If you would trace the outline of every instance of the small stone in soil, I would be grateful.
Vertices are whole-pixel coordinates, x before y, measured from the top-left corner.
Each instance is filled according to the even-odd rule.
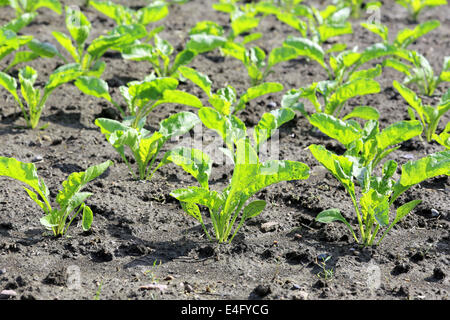
[[[262,224],[260,228],[262,232],[266,233],[267,232],[275,231],[276,227],[277,227],[278,223],[273,221],[270,221],[263,224]]]
[[[0,297],[3,296],[9,297],[16,296],[17,296],[17,293],[13,290],[4,290],[0,292]]]
[[[141,291],[142,290],[160,290],[161,292],[165,291],[168,287],[167,285],[161,284],[157,284],[153,283],[148,285],[140,286]]]
[[[30,161],[34,163],[43,161],[43,157],[41,155],[37,155]]]
[[[432,217],[436,217],[440,215],[439,211],[438,211],[435,209],[431,209],[431,215]]]
[[[4,268],[2,269],[0,269],[0,275],[5,274],[6,273],[6,269]]]

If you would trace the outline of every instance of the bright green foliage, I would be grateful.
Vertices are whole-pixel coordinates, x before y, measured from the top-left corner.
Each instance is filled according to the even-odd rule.
[[[380,92],[380,86],[378,82],[369,78],[358,78],[349,81],[337,87],[336,81],[325,81],[314,83],[308,87],[304,88],[289,90],[284,96],[282,102],[282,106],[296,109],[300,111],[305,115],[308,116],[302,103],[298,103],[298,100],[302,98],[309,100],[312,104],[317,112],[323,112],[340,118],[345,105],[347,101],[353,98],[370,94],[374,94]],[[377,110],[369,106],[360,106],[355,108],[343,118],[359,117],[368,120],[376,120],[379,116]],[[377,69],[381,71],[378,65],[373,74],[379,74]],[[323,105],[318,98],[319,95],[323,97]]]
[[[387,56],[383,62],[383,66],[392,68],[404,74],[405,78],[404,83],[408,85],[415,84],[424,95],[431,96],[440,83],[450,81],[450,57],[445,57],[441,73],[435,76],[433,69],[427,59],[420,53],[405,49],[411,44],[419,38],[432,31],[440,26],[440,22],[436,20],[430,20],[418,25],[413,29],[406,28],[399,31],[396,36],[393,42],[389,42],[388,29],[385,25],[361,23],[363,27],[376,34],[382,38],[383,42],[377,45],[386,48],[386,53],[382,56]]]
[[[0,2],[0,6],[4,6],[8,5],[14,9],[15,9],[17,18],[21,16],[26,13],[36,13],[37,9],[45,7],[57,13],[57,14],[61,14],[62,8],[61,3],[57,0],[2,0]]]
[[[385,45],[392,45],[398,48],[405,49],[419,38],[432,31],[440,26],[440,22],[437,20],[430,20],[423,23],[419,24],[413,29],[406,28],[399,31],[396,36],[393,42],[389,42],[389,31],[387,26],[381,24],[373,23],[361,23],[361,26],[374,33],[381,37]]]
[[[43,180],[39,178],[34,164],[21,162],[13,158],[0,157],[0,176],[4,176],[12,178],[22,182],[32,189],[24,188],[29,196],[44,212],[45,216],[40,219],[41,224],[48,229],[53,231],[54,236],[60,236],[66,234],[70,225],[82,210],[82,227],[84,231],[89,230],[93,221],[93,215],[92,210],[83,202],[93,194],[80,191],[85,185],[99,176],[112,164],[112,161],[107,161],[101,164],[92,166],[83,172],[73,172],[62,184],[62,188],[55,199],[59,206],[59,210],[51,207],[51,202],[49,198],[50,192]]]
[[[140,25],[132,25],[122,26],[115,28],[107,35],[103,35],[93,40],[87,48],[85,44],[89,37],[91,29],[91,24],[83,13],[70,7],[65,7],[66,17],[66,27],[70,34],[69,36],[61,32],[55,31],[51,33],[59,43],[70,55],[74,61],[82,66],[86,76],[93,76],[99,78],[102,74],[106,66],[100,59],[109,49],[114,50],[119,50],[125,46],[131,44],[136,40],[145,37],[147,33],[144,27]]]
[[[137,127],[129,126],[127,121],[122,123],[114,120],[102,118],[96,119],[95,124],[100,127],[101,131],[105,136],[108,141],[116,150],[120,155],[123,160],[128,166],[131,173],[136,180],[150,179],[152,175],[152,168],[157,158],[159,152],[165,143],[172,138],[182,135],[191,130],[199,121],[198,117],[194,114],[189,112],[180,112],[169,117],[161,122],[159,130],[152,133],[144,128],[145,118],[140,121]],[[130,149],[138,166],[138,176],[136,176],[127,159],[125,153],[125,145]]]
[[[15,66],[21,63],[31,61],[40,57],[52,58],[56,55],[60,56],[60,55],[56,48],[49,43],[39,41],[31,36],[21,35],[17,35],[20,29],[32,21],[36,14],[25,14],[10,23],[0,28],[0,61],[7,56],[14,53],[16,54],[8,66],[3,70],[6,72]],[[26,45],[31,50],[25,50],[17,51],[21,48]]]
[[[432,136],[433,139],[443,146],[448,149],[450,149],[450,122],[448,122],[444,130],[438,135],[435,132]]]
[[[416,112],[422,124],[425,129],[425,133],[427,141],[430,142],[435,134],[440,120],[444,115],[450,108],[450,88],[442,97],[439,103],[435,108],[429,105],[424,105],[421,100],[416,94],[416,93],[400,83],[394,80],[393,85],[406,101],[409,105],[409,114],[415,118],[414,111]]]
[[[171,91],[169,90],[164,93],[165,102],[179,103],[200,109],[198,113],[200,119],[206,127],[216,131],[223,139],[227,147],[228,151],[224,151],[229,155],[234,154],[234,147],[235,143],[246,136],[247,130],[244,123],[235,115],[238,111],[243,110],[248,102],[267,94],[277,92],[283,90],[283,86],[278,83],[272,83],[268,82],[255,86],[251,87],[238,99],[236,91],[232,86],[228,85],[227,87],[219,89],[216,93],[212,93],[212,82],[207,76],[191,68],[182,66],[179,70],[183,77],[191,81],[202,89],[208,98],[209,106],[203,106],[202,102],[195,96],[188,93],[176,90]],[[278,126],[295,117],[293,111],[289,120],[282,119],[278,120]],[[267,130],[274,130],[273,124],[275,120],[273,120]],[[280,114],[279,117],[284,117],[286,114]],[[262,133],[258,140],[262,139]]]
[[[19,105],[21,109],[28,128],[36,129],[46,102],[51,93],[58,87],[63,84],[74,80],[82,74],[81,67],[77,64],[68,64],[56,69],[50,76],[43,90],[42,91],[34,87],[38,74],[34,69],[28,66],[20,70],[19,71],[19,81],[21,94],[26,103],[24,106],[17,89],[17,83],[15,79],[5,73],[0,72],[0,85],[13,95],[14,98]]]
[[[123,25],[127,25],[138,24],[147,26],[151,23],[154,23],[161,20],[169,14],[168,4],[163,1],[154,1],[150,4],[137,10],[132,9],[123,5],[118,4],[111,1],[104,1],[90,0],[89,4],[101,13],[114,20],[118,26]]]
[[[337,209],[329,209],[321,212],[315,219],[320,222],[327,223],[335,221],[342,221],[349,228],[356,242],[366,246],[373,245],[380,228],[385,227],[385,231],[376,243],[379,244],[396,223],[402,219],[422,201],[420,200],[413,200],[397,208],[395,217],[390,223],[390,208],[398,197],[412,186],[425,180],[440,175],[450,175],[450,155],[449,151],[432,154],[424,158],[415,161],[411,161],[402,166],[402,173],[400,179],[396,181],[392,178],[397,169],[397,162],[390,160],[384,163],[381,177],[373,176],[371,170],[362,171],[351,155],[339,156],[318,145],[311,145],[309,149],[313,155],[344,187],[350,196],[356,213],[360,234],[359,240],[351,225]],[[361,194],[358,199],[354,181],[355,176],[364,176]]]
[[[417,22],[419,14],[426,9],[443,5],[448,5],[447,0],[395,0],[395,2],[396,2],[408,10],[411,19],[415,22]]]
[[[382,4],[381,2],[377,1],[355,0],[334,0],[333,3],[339,8],[348,8],[351,10],[351,14],[353,18],[360,18],[361,16],[361,11],[364,5],[368,10],[372,10],[375,8],[380,8]]]
[[[188,173],[192,173],[191,166],[195,166],[203,171],[202,180],[198,179],[198,175],[193,175],[199,182],[202,187],[192,187],[174,190],[171,195],[180,201],[181,206],[186,213],[201,223],[203,229],[210,240],[212,239],[205,225],[199,206],[208,207],[216,240],[220,243],[231,242],[246,220],[258,216],[264,209],[267,203],[262,200],[255,200],[247,204],[248,200],[259,191],[270,185],[283,181],[305,179],[309,177],[309,167],[302,162],[273,160],[261,163],[256,152],[246,138],[236,142],[236,152],[234,156],[236,160],[232,178],[230,184],[221,192],[210,190],[207,182],[210,172],[211,165],[208,157],[198,150],[185,150],[184,155],[187,160],[191,154],[189,165],[182,166]],[[240,216],[239,224],[235,227],[234,226]]]
[[[121,51],[123,58],[136,61],[148,61],[152,66],[157,77],[178,77],[178,67],[189,64],[193,60],[197,53],[191,50],[182,50],[176,55],[173,62],[170,60],[174,50],[173,46],[168,41],[164,40],[156,34],[153,37],[154,41],[154,45],[137,41],[129,46],[124,47]]]
[[[297,30],[302,37],[307,37],[313,42],[317,44],[322,44],[331,38],[346,34],[350,34],[353,32],[351,23],[347,21],[351,12],[350,8],[344,7],[342,8],[332,5],[327,6],[324,10],[320,11],[316,7],[299,4],[295,5],[288,11],[267,1],[263,1],[255,5],[257,11],[264,14],[271,14],[276,15],[277,19]],[[307,22],[303,21],[302,18],[305,18]]]
[[[323,113],[315,113],[308,118],[311,124],[330,137],[340,142],[346,149],[344,156],[348,158],[353,164],[353,173],[362,188],[367,187],[368,181],[365,179],[370,176],[380,162],[389,154],[398,149],[395,145],[401,143],[421,134],[423,130],[421,123],[416,120],[395,122],[380,132],[378,121],[374,120],[367,121],[362,129],[356,121],[352,120],[344,121]]]
[[[286,46],[274,48],[267,57],[263,50],[256,46],[253,47],[247,50],[243,44],[232,42],[227,42],[222,48],[222,52],[239,60],[243,63],[247,70],[248,75],[251,81],[251,85],[254,86],[262,83],[271,72],[272,74],[272,69],[276,64],[294,59],[298,56],[297,50],[291,47],[286,47]]]

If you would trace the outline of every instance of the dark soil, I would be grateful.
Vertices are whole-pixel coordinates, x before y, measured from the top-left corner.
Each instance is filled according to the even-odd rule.
[[[28,197],[19,182],[0,177],[0,290],[13,290],[17,295],[0,297],[15,299],[121,299],[428,299],[444,300],[449,298],[450,222],[449,177],[437,177],[412,188],[395,203],[396,207],[413,199],[421,199],[422,203],[387,235],[380,247],[360,249],[342,224],[323,225],[313,221],[321,210],[337,207],[352,223],[356,223],[350,199],[335,179],[322,168],[305,148],[312,143],[320,143],[337,152],[344,150],[336,142],[313,133],[307,120],[300,115],[280,129],[280,158],[305,162],[312,169],[309,180],[275,184],[255,196],[268,202],[266,209],[260,216],[248,222],[231,244],[217,245],[208,241],[197,222],[184,215],[178,202],[168,194],[174,189],[195,184],[193,179],[176,166],[168,165],[159,170],[151,181],[134,181],[123,162],[93,123],[97,117],[114,117],[112,105],[80,93],[74,85],[66,84],[55,91],[48,101],[40,124],[50,123],[45,130],[22,130],[24,122],[10,95],[0,89],[0,154],[27,162],[36,161],[39,176],[43,178],[54,197],[69,174],[110,159],[116,162],[103,176],[90,183],[86,190],[95,194],[86,201],[95,214],[92,231],[83,232],[78,221],[74,222],[66,237],[53,238],[40,224],[41,211]],[[188,38],[187,31],[199,21],[209,19],[226,26],[228,17],[211,9],[213,1],[193,0],[184,5],[171,7],[169,16],[161,22],[167,27],[161,36],[180,49]],[[237,60],[223,57],[217,51],[198,56],[191,65],[210,77],[216,90],[230,83],[240,94],[250,85],[244,68]],[[450,47],[450,10],[448,6],[434,9],[420,16],[421,21],[438,18],[443,25],[410,46],[426,55],[435,70],[440,70]],[[379,79],[382,89],[380,94],[368,96],[351,104],[373,105],[381,112],[381,127],[408,118],[406,104],[391,85],[393,80],[403,80],[398,73],[387,69]],[[267,80],[281,82],[286,90],[301,87],[326,78],[325,73],[316,63],[299,59],[277,66]],[[115,52],[105,56],[107,68],[103,77],[109,84],[114,98],[122,102],[118,87],[134,79],[141,79],[152,71],[147,63],[122,60]],[[50,33],[55,30],[65,32],[64,17],[43,8],[35,21],[21,32],[57,44]],[[262,20],[259,29],[265,36],[256,43],[267,51],[283,42],[294,30],[270,16]],[[414,138],[389,156],[401,164],[443,149],[439,145]],[[282,92],[253,101],[239,115],[249,128],[254,126],[263,113],[280,104]],[[385,1],[381,14],[382,22],[388,25],[392,36],[401,28],[410,27],[405,10],[391,1]],[[354,34],[339,38],[352,46],[363,48],[377,42],[378,38],[359,26],[359,21],[354,21]],[[81,8],[93,24],[92,39],[112,28],[114,23],[90,8]],[[210,186],[219,191],[231,177],[231,167],[218,164],[213,167]],[[62,63],[56,59],[40,59],[30,63],[39,73],[39,81],[44,84],[49,74]],[[164,105],[148,119],[149,128],[157,128],[160,121],[169,115],[188,108],[176,105]],[[5,24],[15,13],[4,6],[0,11],[0,24]],[[180,89],[202,96],[200,90],[191,84],[181,84]],[[443,83],[429,101],[435,102],[450,86]],[[446,117],[440,122],[439,132],[450,119]],[[320,262],[328,256],[332,256],[323,267]],[[145,286],[154,283],[167,286]]]

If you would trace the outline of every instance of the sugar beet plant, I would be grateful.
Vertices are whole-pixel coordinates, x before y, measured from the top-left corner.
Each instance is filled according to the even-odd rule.
[[[49,97],[56,88],[67,82],[73,81],[83,74],[83,72],[77,64],[69,64],[58,68],[51,74],[43,90],[39,90],[35,85],[38,75],[36,70],[28,66],[19,70],[19,74],[20,92],[25,104],[22,101],[17,88],[17,83],[16,79],[4,73],[0,72],[0,85],[10,93],[18,104],[23,114],[27,127],[33,129],[37,127],[46,103]]]
[[[191,81],[203,90],[207,97],[210,106],[204,106],[199,98],[189,93],[177,90],[169,90],[164,93],[165,100],[169,102],[182,104],[197,108],[199,109],[198,114],[201,121],[206,127],[215,131],[219,134],[224,141],[226,148],[221,150],[231,159],[235,160],[234,146],[236,142],[245,137],[247,131],[244,123],[235,115],[240,111],[244,109],[249,101],[270,93],[278,92],[283,90],[283,86],[278,83],[267,82],[250,88],[238,98],[235,88],[229,85],[220,89],[213,93],[211,80],[205,75],[191,68],[185,67],[180,67],[180,72],[183,77]],[[274,113],[275,120],[271,118],[269,122],[274,125],[276,123],[280,125],[292,119],[295,115],[293,111],[286,108],[286,112]]]
[[[93,220],[93,213],[89,206],[85,205],[85,200],[93,194],[86,192],[81,192],[82,188],[88,183],[102,174],[113,162],[107,161],[98,165],[93,165],[83,172],[74,172],[62,183],[62,187],[55,199],[60,208],[52,208],[50,199],[49,198],[50,192],[44,181],[38,177],[36,166],[32,163],[24,163],[12,158],[0,157],[0,176],[4,176],[18,180],[26,184],[29,188],[23,187],[28,195],[43,211],[45,215],[40,220],[41,224],[48,229],[52,231],[55,236],[61,236],[66,234],[70,225],[79,214],[82,214],[81,224],[84,231],[90,230]]]
[[[356,242],[366,246],[373,245],[381,228],[387,228],[376,243],[379,244],[394,225],[402,219],[422,201],[413,200],[397,208],[395,217],[390,220],[390,208],[401,194],[413,186],[425,180],[442,174],[450,175],[450,155],[448,151],[433,154],[418,160],[409,162],[402,166],[402,171],[400,179],[394,181],[393,176],[399,165],[393,160],[386,161],[382,167],[382,173],[380,177],[374,174],[376,166],[389,154],[397,149],[394,145],[418,135],[422,132],[422,127],[419,121],[401,121],[393,124],[380,132],[378,122],[372,120],[367,122],[362,129],[357,122],[350,120],[346,122],[324,114],[313,114],[310,121],[326,134],[342,143],[348,149],[343,155],[339,156],[319,145],[311,145],[309,149],[313,155],[345,188],[351,199],[354,207],[360,233],[359,239],[349,222],[343,216],[338,209],[329,209],[322,212],[316,217],[317,221],[325,223],[336,221],[343,222],[350,230]],[[361,194],[358,198],[356,184],[360,186]]]
[[[184,211],[199,222],[208,238],[213,240],[205,225],[199,206],[208,208],[216,241],[220,243],[231,242],[246,220],[258,216],[264,209],[267,203],[263,200],[255,200],[247,204],[248,200],[259,191],[268,186],[283,181],[306,179],[310,176],[308,166],[300,162],[284,160],[273,160],[261,163],[256,152],[246,138],[236,141],[235,165],[230,184],[222,192],[210,190],[208,182],[211,166],[209,157],[197,149],[177,149],[165,158],[163,164],[172,163],[179,165],[198,180],[200,187],[192,187],[174,190],[170,195],[179,200]],[[235,225],[239,218],[239,224]]]
[[[16,12],[16,16],[19,17],[26,13],[36,13],[39,8],[45,7],[57,13],[57,14],[61,14],[62,8],[61,3],[57,0],[0,0],[0,6],[9,6],[13,8]]]
[[[424,105],[421,99],[417,95],[416,93],[397,81],[394,81],[393,86],[401,95],[406,101],[409,105],[408,112],[412,119],[416,119],[415,114],[417,114],[424,128],[426,139],[429,143],[436,135],[436,131],[439,124],[440,120],[450,109],[450,88],[441,98],[439,104],[435,107],[428,105]]]
[[[395,1],[406,9],[407,9],[411,19],[415,22],[417,22],[419,14],[427,9],[434,7],[445,5],[447,5],[447,0],[395,0]]]

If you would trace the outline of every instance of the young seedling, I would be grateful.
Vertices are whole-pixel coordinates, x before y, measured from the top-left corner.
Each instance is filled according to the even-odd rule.
[[[450,149],[450,122],[448,122],[444,130],[438,136],[435,132],[432,137],[432,138],[441,145],[445,147],[446,149]]]
[[[403,49],[407,49],[407,47],[416,41],[416,40],[440,26],[440,22],[437,20],[430,20],[423,23],[419,24],[413,29],[406,28],[399,31],[395,37],[394,41],[389,41],[389,31],[388,27],[379,23],[361,23],[361,26],[380,37],[386,46],[392,46]]]
[[[197,53],[195,51],[184,49],[177,54],[171,63],[171,57],[174,52],[174,47],[167,41],[155,34],[153,37],[154,41],[154,45],[137,41],[132,45],[124,47],[121,51],[122,57],[128,60],[141,61],[148,61],[152,66],[157,77],[172,77],[179,78],[178,67],[189,64],[193,60]]]
[[[332,5],[327,6],[324,10],[321,11],[314,7],[300,4],[296,5],[289,12],[280,7],[266,2],[261,2],[256,5],[257,11],[266,15],[271,14],[275,15],[277,19],[295,29],[300,33],[301,37],[310,39],[315,44],[321,45],[331,38],[346,34],[351,34],[353,31],[351,23],[347,21],[351,13],[350,9],[346,7],[342,8]],[[303,21],[301,17],[306,18],[307,22]],[[341,47],[344,45],[340,44],[337,46]]]
[[[294,59],[298,56],[297,50],[290,47],[277,47],[272,50],[267,57],[264,51],[260,48],[256,46],[248,49],[243,45],[235,42],[227,42],[221,49],[224,54],[235,58],[241,61],[244,65],[247,71],[252,86],[258,85],[264,82],[268,75],[273,72],[272,69],[276,64]]]
[[[211,80],[205,75],[191,68],[182,66],[179,70],[183,77],[191,81],[203,90],[207,97],[210,106],[204,106],[200,99],[195,96],[188,93],[177,90],[168,90],[164,92],[163,97],[166,102],[179,103],[200,109],[198,113],[200,119],[206,127],[216,131],[224,141],[227,148],[222,150],[234,161],[234,147],[235,143],[246,135],[246,129],[245,125],[235,114],[245,108],[247,103],[266,94],[277,92],[283,90],[283,86],[278,83],[272,83],[268,82],[249,88],[238,100],[236,91],[232,86],[228,85],[227,87],[219,89],[216,93],[213,93]],[[293,118],[296,114],[290,109],[285,113],[281,112],[275,116],[276,120],[271,121],[280,125]],[[286,113],[290,111],[289,115]]]
[[[17,33],[24,24],[32,21],[30,19],[26,19],[26,21],[18,22],[16,18],[16,23],[7,25],[0,27],[0,61],[9,55],[15,53],[13,58],[9,64],[3,71],[8,72],[13,67],[21,63],[31,61],[40,57],[52,58],[56,55],[61,56],[57,50],[52,44],[45,42],[41,42],[31,36],[21,35],[17,35]],[[26,45],[31,50],[25,50],[17,51],[21,48]]]
[[[60,208],[52,208],[49,197],[50,193],[48,188],[42,179],[38,177],[36,166],[32,163],[24,163],[12,158],[0,157],[0,176],[4,176],[18,180],[27,185],[32,189],[24,188],[28,195],[44,212],[45,216],[40,219],[41,224],[49,230],[51,230],[55,236],[62,236],[66,234],[70,225],[81,212],[82,216],[81,224],[84,231],[90,230],[93,220],[93,211],[85,204],[85,200],[93,194],[86,192],[81,192],[82,188],[88,183],[102,174],[109,166],[113,164],[112,161],[107,161],[98,165],[91,166],[85,172],[74,172],[62,183],[62,187],[55,199]]]
[[[85,72],[84,76],[90,76],[98,78],[102,75],[106,65],[100,58],[110,49],[117,50],[132,43],[136,40],[146,36],[145,28],[140,25],[128,25],[115,28],[107,35],[99,37],[93,40],[89,46],[86,46],[86,42],[89,37],[91,30],[91,24],[82,12],[66,5],[65,11],[66,15],[66,27],[70,34],[70,36],[58,31],[51,32],[60,45],[67,50],[74,62],[80,64]],[[67,63],[66,58],[63,62]]]
[[[346,149],[344,156],[351,160],[353,167],[353,171],[354,177],[361,187],[365,188],[368,182],[367,177],[371,175],[384,158],[399,148],[398,144],[420,135],[423,130],[421,123],[417,120],[395,122],[380,132],[378,120],[368,120],[362,128],[358,123],[351,118],[362,118],[359,114],[350,114],[343,120],[339,119],[327,114],[321,113],[316,113],[307,118],[311,124],[325,134],[341,143]]]
[[[408,111],[412,119],[415,119],[415,113],[417,113],[422,124],[423,125],[427,142],[431,142],[436,133],[437,128],[441,118],[450,108],[450,88],[442,97],[439,103],[435,108],[429,105],[424,105],[421,100],[417,95],[417,94],[402,84],[394,80],[393,85],[394,87],[401,95],[406,101],[409,104]]]
[[[214,234],[217,242],[222,243],[232,241],[246,220],[258,216],[264,209],[267,203],[263,200],[254,200],[246,205],[247,201],[259,191],[268,186],[283,181],[305,179],[309,177],[309,167],[301,162],[273,160],[261,163],[256,152],[247,139],[240,139],[236,144],[235,164],[232,178],[230,183],[222,192],[209,190],[208,182],[211,166],[209,157],[199,150],[193,149],[182,149],[174,150],[170,156],[166,157],[165,164],[172,162],[180,166],[187,172],[193,175],[202,187],[192,187],[174,190],[171,195],[180,201],[181,206],[186,213],[199,221],[208,239],[212,242],[212,238],[205,225],[199,205],[207,207],[212,221]],[[240,215],[240,221],[236,227],[235,224]]]
[[[7,91],[11,93],[20,107],[26,122],[27,127],[33,129],[37,127],[42,113],[45,107],[45,103],[53,91],[64,83],[72,81],[79,77],[83,73],[78,64],[68,64],[56,69],[50,76],[42,92],[34,86],[38,76],[37,71],[28,66],[19,71],[20,92],[26,103],[24,106],[17,89],[17,83],[15,79],[5,73],[0,72],[0,86],[4,87]]]
[[[407,9],[409,13],[412,20],[412,21],[417,22],[419,14],[429,8],[435,7],[443,5],[447,5],[447,0],[395,0],[395,1],[406,9]]]
[[[164,1],[154,1],[150,4],[139,9],[135,10],[120,4],[115,3],[111,1],[104,1],[90,0],[89,4],[98,11],[115,21],[117,26],[126,25],[133,25],[138,24],[147,27],[150,23],[154,23],[163,19],[169,14],[168,4]],[[152,34],[151,30],[148,34]],[[160,31],[162,29],[156,28]]]
[[[317,274],[318,279],[319,278],[323,278],[326,281],[328,281],[332,279],[334,274],[333,268],[329,268],[328,270],[326,263],[331,259],[331,256],[326,256],[328,257],[321,257],[321,260],[323,260],[319,263],[316,258],[316,264],[323,270]]]
[[[353,178],[355,174],[354,169],[354,164],[349,156],[339,156],[318,145],[311,145],[309,149],[313,155],[344,187],[350,196],[356,213],[360,234],[359,239],[349,222],[343,216],[338,209],[328,209],[318,214],[316,221],[327,223],[338,221],[343,222],[350,230],[356,242],[364,246],[372,246],[381,227],[387,228],[378,240],[376,245],[379,245],[389,231],[421,202],[421,200],[413,200],[397,208],[395,218],[390,221],[390,208],[401,194],[413,186],[427,179],[441,175],[450,175],[450,151],[445,151],[429,155],[421,159],[409,162],[402,166],[402,173],[400,179],[396,181],[391,178],[397,169],[397,163],[391,159],[383,165],[382,177],[365,174],[364,181],[364,186],[358,199]]]
[[[339,8],[350,8],[352,17],[356,19],[360,18],[361,16],[361,12],[364,7],[369,9],[372,8],[381,8],[382,4],[381,2],[377,1],[355,0],[334,0],[333,3]]]
[[[190,112],[180,112],[169,117],[161,122],[159,130],[152,133],[144,128],[145,121],[145,117],[141,118],[137,127],[129,125],[130,121],[121,122],[104,118],[99,118],[95,120],[95,124],[100,128],[102,133],[119,154],[128,167],[130,172],[135,180],[151,179],[153,174],[152,169],[160,150],[167,141],[174,137],[180,136],[191,130],[194,126],[200,122],[197,116]],[[135,174],[125,154],[125,146],[129,147],[138,166],[138,175]]]
[[[57,0],[0,0],[0,6],[9,6],[13,8],[16,12],[16,16],[19,17],[26,13],[36,13],[39,8],[45,7],[57,13],[57,14],[61,14],[62,8],[61,3]]]
[[[335,81],[325,81],[314,83],[308,87],[304,88],[290,90],[283,96],[282,103],[282,107],[288,107],[300,111],[304,116],[309,117],[308,113],[305,109],[303,104],[298,100],[302,98],[309,100],[314,107],[317,113],[325,113],[340,118],[347,101],[353,98],[370,94],[374,94],[380,92],[380,84],[372,78],[359,78],[353,79],[339,86]],[[358,106],[345,115],[344,119],[354,118],[356,117],[368,120],[376,120],[380,117],[377,110],[370,106]],[[381,73],[381,67],[378,65],[377,67],[367,71],[363,76],[374,76]],[[323,99],[323,104],[318,99],[321,95]]]

